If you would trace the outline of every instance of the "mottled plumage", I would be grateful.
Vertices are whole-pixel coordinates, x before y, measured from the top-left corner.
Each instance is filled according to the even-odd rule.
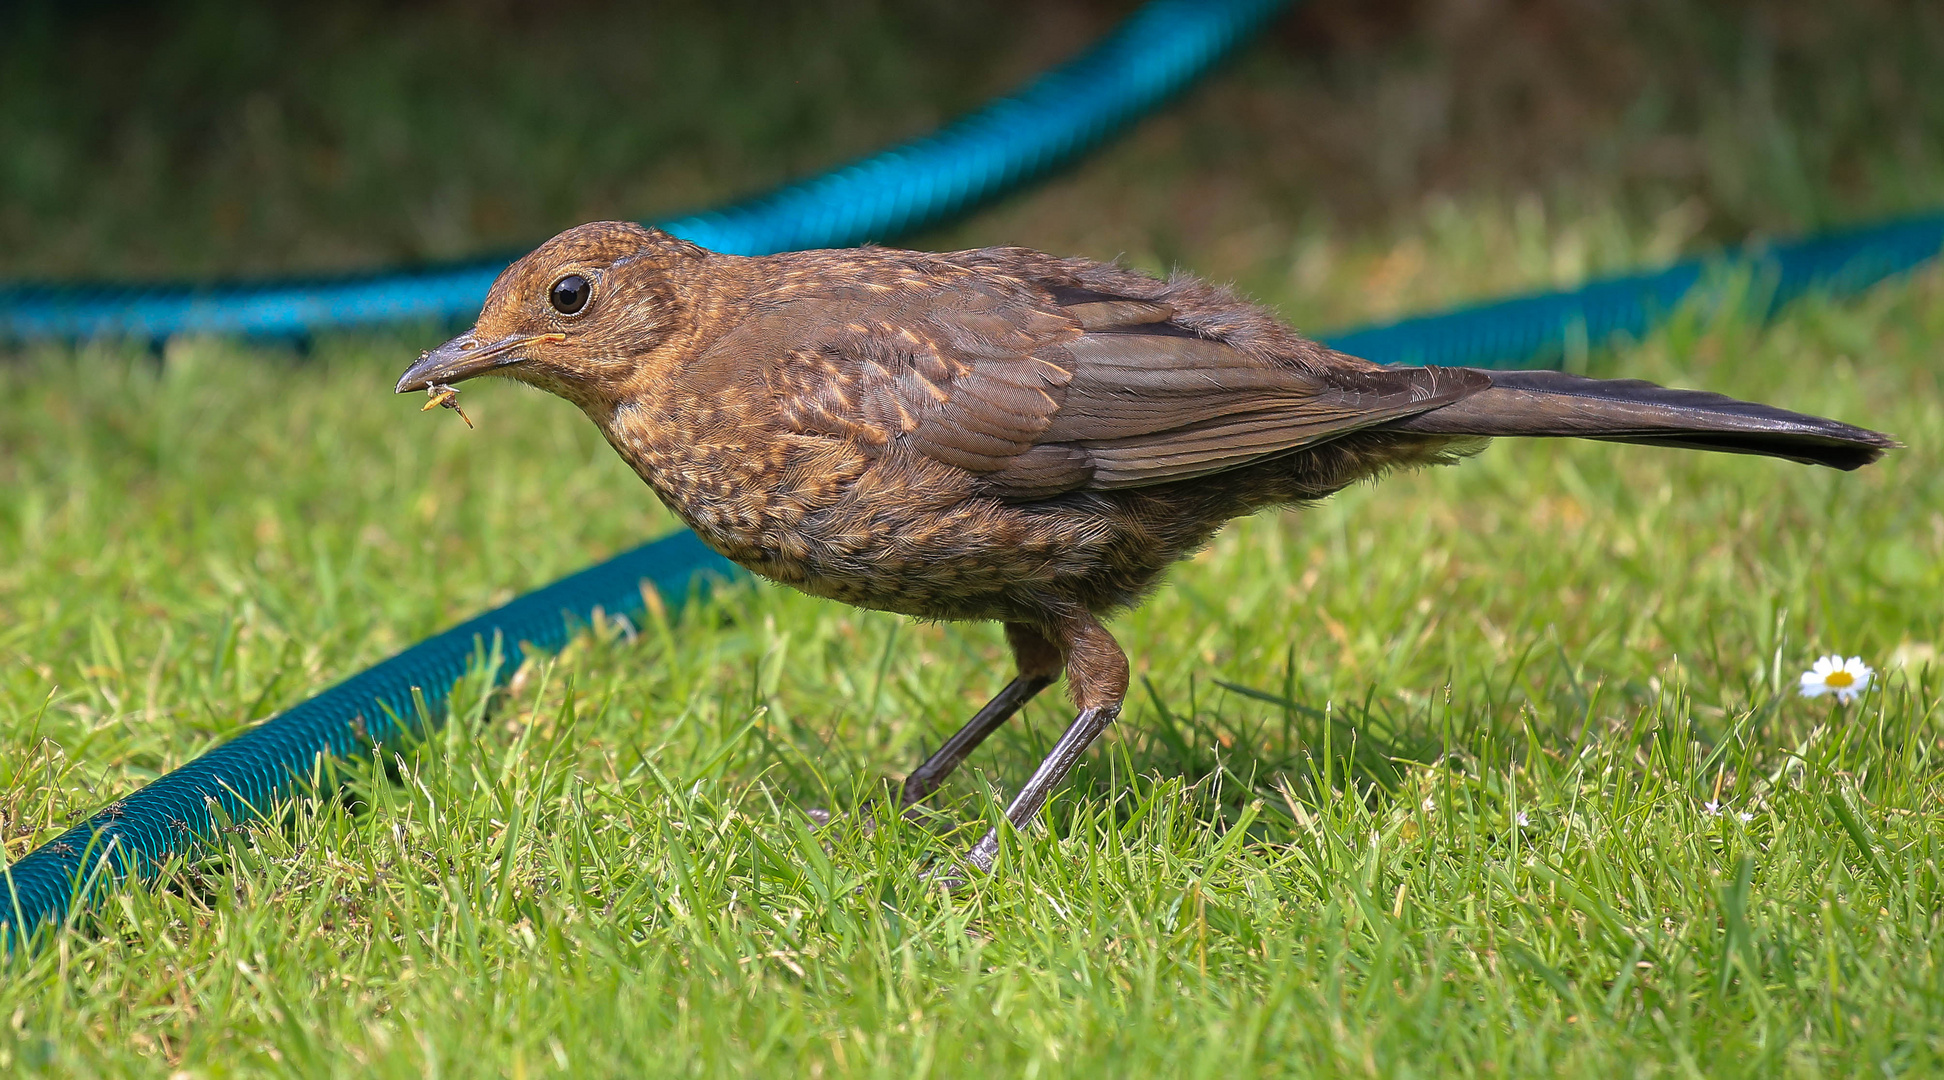
[[[1007,813],[1021,825],[1121,705],[1127,662],[1098,617],[1131,603],[1227,520],[1266,506],[1308,502],[1391,468],[1451,460],[1496,434],[1569,435],[1768,454],[1850,468],[1875,459],[1891,440],[1862,429],[1709,394],[1539,372],[1495,373],[1463,368],[1386,368],[1321,347],[1225,291],[1188,277],[1165,282],[1113,265],[1013,248],[934,254],[867,248],[744,258],[719,255],[635,224],[598,223],[569,230],[514,264],[494,284],[475,329],[419,359],[398,383],[401,392],[494,372],[522,380],[575,402],[667,505],[715,549],[761,575],[823,597],[928,618],[1005,622],[1020,677],[906,782],[907,802],[923,796],[1024,701],[1066,670],[1081,716]],[[990,865],[992,836],[973,851],[974,863]]]

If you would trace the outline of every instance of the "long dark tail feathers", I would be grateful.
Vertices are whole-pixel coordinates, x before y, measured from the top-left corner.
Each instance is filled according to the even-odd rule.
[[[1670,389],[1640,380],[1600,380],[1551,371],[1486,371],[1491,386],[1456,402],[1385,425],[1385,429],[1450,435],[1572,437],[1771,456],[1850,471],[1879,459],[1885,450],[1900,446],[1889,436],[1840,422],[1702,391]]]

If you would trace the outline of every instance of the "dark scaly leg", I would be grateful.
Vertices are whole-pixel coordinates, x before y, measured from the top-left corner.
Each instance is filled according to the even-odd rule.
[[[1128,687],[1129,670],[1125,655],[1110,634],[1091,614],[1082,612],[1054,628],[1064,649],[1070,692],[1080,712],[1054,748],[1008,806],[1005,816],[1013,828],[1022,828],[1030,822],[1093,741],[1112,723],[1119,713]],[[982,871],[989,871],[998,852],[998,836],[995,828],[972,848],[967,859]]]
[[[1059,648],[1038,631],[1024,624],[1008,623],[1004,627],[1015,658],[1019,674],[956,733],[909,775],[904,783],[901,806],[910,807],[935,791],[968,755],[1030,699],[1058,678],[1065,661]]]

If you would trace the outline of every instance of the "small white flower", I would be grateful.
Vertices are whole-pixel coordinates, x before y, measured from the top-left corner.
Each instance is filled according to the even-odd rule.
[[[1528,814],[1524,812],[1518,812],[1516,816],[1516,822],[1519,827],[1530,827],[1531,823]]]
[[[1816,660],[1810,671],[1803,673],[1800,679],[1800,695],[1806,698],[1819,697],[1828,693],[1835,694],[1839,703],[1848,703],[1862,694],[1873,678],[1874,671],[1858,657],[1844,658],[1838,655],[1827,655]]]
[[[1754,815],[1752,812],[1741,812],[1738,816],[1740,821],[1745,823],[1753,821]]]

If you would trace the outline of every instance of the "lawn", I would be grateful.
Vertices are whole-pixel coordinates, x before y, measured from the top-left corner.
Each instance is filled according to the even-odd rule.
[[[234,830],[155,888],[121,892],[36,955],[0,961],[0,1069],[16,1075],[1635,1075],[1928,1074],[1944,1066],[1944,659],[1944,272],[1929,270],[1844,301],[1812,297],[1765,324],[1737,311],[1688,311],[1648,338],[1574,359],[1592,372],[1704,387],[1870,425],[1908,446],[1854,475],[1765,460],[1598,444],[1501,442],[1467,463],[1356,488],[1315,509],[1237,521],[1144,607],[1111,623],[1136,665],[1129,710],[1032,829],[1008,836],[996,874],[948,895],[920,875],[976,838],[1067,719],[1048,693],[977,753],[921,824],[872,802],[1009,676],[995,627],[921,624],[748,583],[637,627],[603,625],[493,694],[462,687],[453,724],[387,760],[351,767],[343,792]],[[1564,4],[1403,7],[1391,22],[1321,3],[1169,114],[1046,187],[913,242],[927,246],[1017,242],[1227,278],[1314,329],[1510,289],[1546,287],[1728,241],[1944,202],[1944,97],[1925,73],[1944,26],[1924,5],[1858,4],[1839,19],[1806,2],[1696,12],[1668,2],[1602,15]],[[476,430],[389,394],[392,379],[441,329],[421,327],[279,344],[215,340],[10,347],[0,357],[0,835],[7,859],[254,722],[465,616],[672,527],[672,520],[571,406],[506,384],[467,392]],[[1116,10],[1082,5],[1002,20],[915,7],[897,19],[831,18],[827,43],[795,57],[778,27],[736,39],[732,22],[691,12],[671,23],[724,55],[737,40],[771,62],[710,67],[707,49],[653,38],[702,88],[609,139],[559,120],[537,80],[547,58],[616,48],[522,22],[530,48],[493,47],[513,71],[491,140],[453,148],[491,197],[412,190],[421,143],[332,174],[307,140],[331,141],[333,57],[358,56],[375,76],[359,93],[407,95],[418,50],[494,38],[457,8],[409,7],[391,54],[300,25],[225,23],[205,4],[192,32],[157,36],[156,55],[234,73],[224,34],[292,34],[292,62],[196,125],[159,105],[92,142],[99,87],[57,104],[5,63],[17,99],[0,221],[6,274],[313,268],[505,245],[576,221],[701,203],[924,127],[1110,24]],[[74,62],[109,64],[133,34],[101,13],[40,19],[8,52],[73,38]],[[1875,665],[1881,682],[1849,707],[1797,697],[1796,675],[1836,651]],[[650,195],[617,179],[685,123],[714,133]],[[847,74],[804,105],[818,124],[756,123],[789,100],[786,61]],[[520,173],[521,150],[589,156],[592,194],[576,202],[565,172]],[[949,47],[957,73],[897,62],[858,72],[844,58]],[[465,87],[412,100],[426,124],[465,122]],[[1884,43],[1868,70],[1845,60],[1860,41]]]

